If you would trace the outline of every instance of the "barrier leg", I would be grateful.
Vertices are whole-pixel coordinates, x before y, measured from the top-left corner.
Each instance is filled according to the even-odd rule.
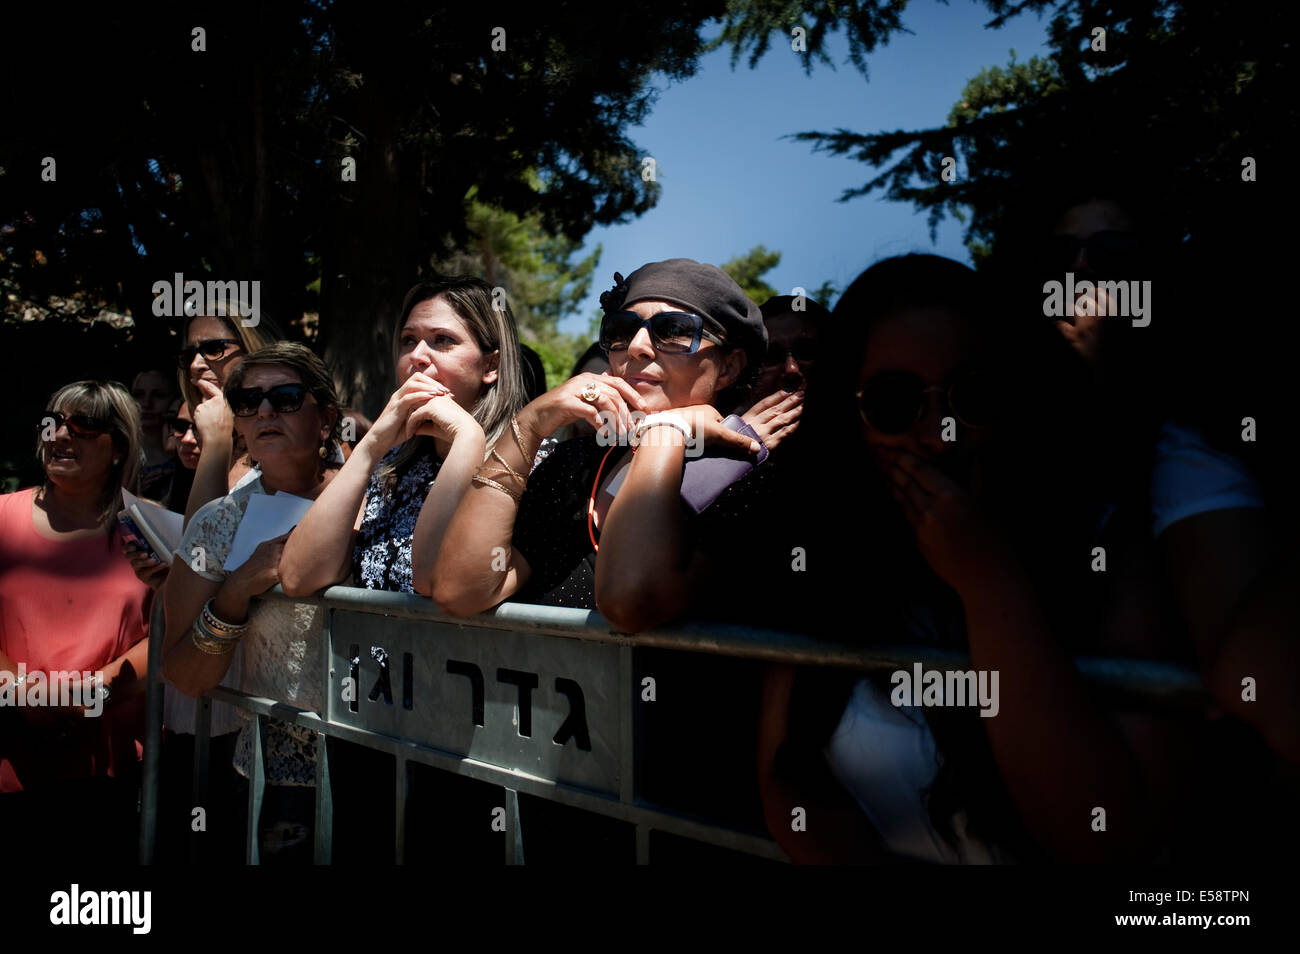
[[[525,864],[519,813],[518,794],[514,789],[504,788],[506,803],[506,836],[505,861],[506,865],[521,865]]]
[[[263,716],[255,714],[253,726],[250,767],[248,820],[246,836],[246,864],[253,865],[260,865],[260,821],[265,789],[264,742],[265,721]]]
[[[165,621],[162,601],[155,598],[151,618],[148,638],[149,644],[146,671],[146,714],[139,839],[139,862],[143,865],[153,865],[155,854],[158,811],[163,710],[163,685],[161,669],[161,658]]]
[[[328,753],[328,737],[323,733],[316,733],[316,751],[317,761],[316,776],[314,842],[314,863],[318,865],[331,864],[332,856],[333,815],[332,808],[332,785]]]
[[[210,807],[209,773],[210,755],[210,737],[212,701],[205,697],[198,700],[197,706],[193,762],[192,807],[202,806],[206,814]],[[191,864],[198,864],[203,858],[203,853],[200,849],[200,845],[207,842],[196,837],[196,833],[191,831],[189,835]]]
[[[409,789],[408,761],[399,755],[395,758],[396,770],[395,833],[394,858],[397,865],[405,865],[406,823],[406,808]]]

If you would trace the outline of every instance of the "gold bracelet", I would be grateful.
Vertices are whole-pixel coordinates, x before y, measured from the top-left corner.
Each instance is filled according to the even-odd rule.
[[[526,466],[530,466],[530,473],[533,458],[527,453],[519,426],[517,422],[517,418],[512,418],[510,422],[511,430],[517,445],[521,452],[521,458]]]
[[[494,488],[506,494],[517,503],[520,501],[520,496],[500,483],[477,473],[471,476],[471,482]]]
[[[526,484],[528,476],[515,471],[495,448],[491,452],[491,456],[501,464],[504,469],[504,473]]]
[[[191,640],[194,646],[202,652],[209,655],[226,655],[234,651],[238,640],[217,640],[201,634],[197,627],[192,627],[191,632]]]
[[[232,650],[245,635],[247,628],[247,623],[235,630],[226,630],[212,625],[213,616],[207,612],[205,606],[205,611],[201,613],[194,623],[192,628],[209,647],[220,647],[229,646]]]

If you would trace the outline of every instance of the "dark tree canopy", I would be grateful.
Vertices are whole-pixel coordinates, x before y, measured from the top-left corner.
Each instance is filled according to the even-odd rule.
[[[8,19],[10,86],[0,167],[1,278],[30,297],[73,295],[91,312],[104,305],[131,313],[140,339],[170,332],[150,311],[152,283],[174,275],[262,281],[262,309],[279,320],[319,311],[320,345],[351,399],[381,404],[391,319],[403,292],[432,260],[468,237],[469,195],[512,214],[537,217],[548,233],[577,242],[595,225],[626,221],[652,206],[658,186],[641,178],[640,154],[629,133],[652,105],[651,74],[690,75],[700,51],[699,26],[715,10],[708,4],[609,5],[582,0],[501,11],[473,4],[369,4],[341,0],[268,5],[250,2],[208,4],[192,10],[160,3],[80,10],[74,15],[30,5]],[[55,181],[40,178],[45,156],[56,160]],[[355,182],[343,181],[342,161],[356,159]],[[194,27],[203,27],[205,51],[195,50]]]

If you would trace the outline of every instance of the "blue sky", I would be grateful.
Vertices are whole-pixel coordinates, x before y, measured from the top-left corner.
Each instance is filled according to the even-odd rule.
[[[985,66],[1005,65],[1013,48],[1020,62],[1046,53],[1046,21],[1032,14],[1022,15],[1000,30],[983,29],[991,15],[984,5],[967,0],[912,0],[903,18],[912,34],[898,34],[868,58],[869,82],[848,62],[844,33],[832,35],[829,51],[836,69],[815,63],[811,76],[804,75],[801,57],[778,39],[753,71],[743,57],[732,71],[728,47],[704,57],[694,77],[673,85],[661,79],[659,97],[647,121],[629,134],[644,155],[655,157],[661,192],[656,208],[627,224],[593,229],[583,252],[604,246],[592,290],[577,316],[560,323],[561,331],[583,333],[616,269],[624,274],[649,261],[682,256],[718,265],[760,244],[783,253],[781,262],[764,279],[784,294],[797,285],[811,289],[829,280],[842,290],[864,268],[879,258],[910,251],[929,251],[969,262],[958,222],[944,222],[931,246],[924,214],[914,214],[911,206],[870,197],[838,203],[842,191],[865,183],[874,170],[852,158],[812,152],[811,145],[780,139],[784,135],[808,130],[825,131],[841,127],[864,133],[941,126],[966,82]]]

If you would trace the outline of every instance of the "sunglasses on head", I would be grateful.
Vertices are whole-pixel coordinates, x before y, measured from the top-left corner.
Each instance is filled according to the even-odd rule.
[[[55,431],[66,424],[70,436],[84,438],[95,438],[110,431],[112,427],[111,423],[103,419],[81,414],[65,415],[56,411],[47,410],[43,412],[41,422],[37,428],[43,431],[48,425],[48,420],[53,418]]]
[[[235,415],[241,417],[250,417],[257,415],[264,400],[269,402],[273,411],[279,414],[292,413],[301,409],[310,390],[306,385],[299,383],[290,383],[275,386],[268,389],[256,388],[236,388],[226,392],[226,399]]]
[[[1136,265],[1144,246],[1141,238],[1133,232],[1110,230],[1095,233],[1085,239],[1072,235],[1054,235],[1049,237],[1046,248],[1051,260],[1055,266],[1068,269],[1077,259],[1080,249],[1086,249],[1090,266],[1099,273]]]
[[[195,426],[192,421],[178,417],[170,417],[165,420],[165,425],[172,435],[176,437],[184,437],[186,433]]]
[[[220,338],[202,340],[196,345],[183,347],[180,351],[178,358],[179,365],[182,369],[190,367],[196,354],[201,354],[208,361],[218,360],[226,355],[229,346],[241,346],[242,342],[237,339]]]
[[[705,328],[703,317],[691,313],[667,311],[643,318],[630,310],[606,315],[602,320],[599,343],[606,353],[627,349],[641,328],[648,328],[652,346],[657,352],[694,354],[698,350],[702,338],[719,345],[724,343],[722,338]]]
[[[919,376],[906,372],[884,372],[870,379],[856,395],[863,420],[882,433],[893,435],[905,434],[925,413],[929,394],[936,391],[945,394],[948,408],[954,417],[966,427],[978,429],[986,426],[998,418],[1001,404],[999,389],[993,375],[984,372],[968,371],[955,376],[946,387],[927,386]]]

